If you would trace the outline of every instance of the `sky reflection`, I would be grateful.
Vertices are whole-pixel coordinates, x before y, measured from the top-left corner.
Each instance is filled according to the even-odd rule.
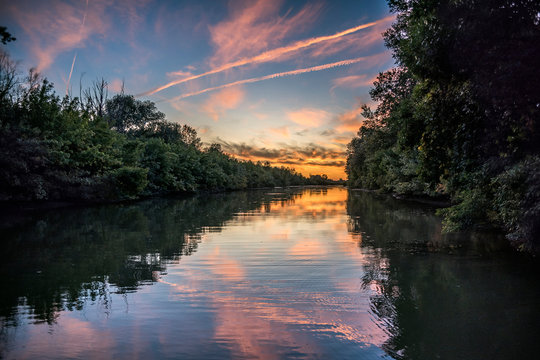
[[[110,286],[109,303],[104,308],[102,299],[83,301],[79,310],[59,311],[54,323],[33,325],[22,319],[17,329],[9,328],[8,357],[25,358],[42,357],[47,358],[142,358],[146,356],[202,358],[252,358],[261,359],[363,356],[369,358],[380,358],[384,353],[380,347],[388,338],[370,312],[369,298],[376,293],[361,286],[364,257],[356,239],[348,233],[345,206],[347,191],[341,188],[299,190],[290,194],[280,190],[266,195],[271,201],[253,210],[239,212],[215,232],[210,227],[197,238],[197,251],[168,264],[165,270],[152,272],[153,285],[140,287],[134,292],[120,293],[115,286]],[[149,261],[148,256],[131,257],[131,261]],[[151,256],[153,262],[160,262],[158,253]]]
[[[452,359],[480,359],[537,358],[537,349],[540,291],[535,262],[495,251],[497,237],[479,234],[440,235],[440,220],[428,209],[373,194],[337,188],[279,189],[196,196],[184,199],[155,199],[128,204],[72,209],[56,209],[21,217],[15,213],[12,225],[0,228],[0,237],[4,240],[0,276],[4,282],[0,299],[0,357],[8,359],[170,358],[209,359],[343,358]]]
[[[234,358],[259,358],[266,359],[281,358],[285,355],[314,357],[324,354],[331,355],[340,342],[346,342],[351,353],[366,351],[374,356],[382,353],[377,347],[387,339],[387,335],[376,325],[369,311],[369,290],[361,290],[362,264],[363,257],[357,242],[347,233],[345,207],[346,189],[334,188],[326,190],[313,190],[289,202],[276,202],[255,212],[251,216],[241,215],[243,227],[233,222],[219,234],[207,234],[197,254],[183,260],[178,268],[170,269],[164,278],[181,286],[173,286],[170,291],[178,302],[193,302],[193,291],[197,292],[214,316],[213,343],[226,343]]]

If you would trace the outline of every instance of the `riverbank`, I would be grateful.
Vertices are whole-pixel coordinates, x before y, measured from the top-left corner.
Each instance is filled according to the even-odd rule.
[[[90,200],[86,199],[70,200],[39,200],[17,201],[0,201],[0,228],[8,228],[25,222],[32,218],[34,215],[44,211],[60,210],[72,208],[75,209],[80,209],[110,205],[127,206],[135,205],[140,202],[153,200],[183,200],[200,196],[223,195],[236,192],[249,191],[253,192],[274,190],[279,191],[290,189],[309,189],[339,187],[344,187],[340,184],[334,184],[332,185],[294,185],[282,187],[260,187],[248,189],[234,190],[210,190],[191,192],[159,194],[143,196],[129,199],[101,200],[96,199]]]
[[[428,205],[439,208],[443,208],[451,206],[451,202],[449,198],[444,196],[436,197],[432,197],[428,195],[410,195],[398,193],[387,193],[377,190],[366,189],[360,188],[349,188],[350,190],[355,191],[360,191],[388,195],[398,200],[413,202]]]
[[[478,236],[483,233],[493,237],[499,238],[492,248],[504,248],[501,244],[501,238],[507,245],[509,250],[525,253],[533,257],[537,257],[540,253],[539,249],[535,247],[528,248],[524,248],[520,242],[513,241],[509,234],[501,225],[494,222],[483,222],[470,225],[467,229],[445,229],[443,225],[443,232],[450,240],[446,246],[450,249],[463,247],[468,242],[458,242],[457,239],[461,239],[465,236],[475,240],[473,242],[478,241]],[[389,193],[378,190],[355,188],[350,188],[350,191],[363,192],[394,199],[404,203],[417,204],[423,206],[427,206],[432,209],[436,214],[442,218],[444,224],[445,211],[447,211],[454,205],[448,197],[432,197],[428,195],[408,195],[396,193]],[[455,239],[456,243],[452,244]]]

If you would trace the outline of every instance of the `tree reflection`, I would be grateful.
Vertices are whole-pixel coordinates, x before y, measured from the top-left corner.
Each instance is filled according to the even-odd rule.
[[[140,287],[154,283],[167,268],[167,264],[178,262],[182,256],[189,255],[196,251],[202,235],[206,232],[218,232],[236,215],[267,207],[272,203],[283,203],[292,202],[303,194],[300,189],[289,189],[273,194],[263,191],[256,191],[196,196],[185,199],[155,199],[129,204],[120,204],[82,208],[68,208],[47,211],[37,214],[12,214],[3,217],[3,225],[1,229],[3,260],[0,266],[0,275],[3,281],[2,292],[0,299],[0,318],[2,326],[17,326],[18,312],[26,308],[34,322],[54,323],[61,310],[81,310],[86,302],[100,301],[107,312],[111,292],[124,293],[135,291]]]
[[[374,293],[370,299],[371,312],[376,320],[388,333],[389,337],[382,347],[392,357],[402,359],[475,359],[531,358],[535,356],[536,336],[540,319],[540,312],[536,304],[540,303],[540,284],[536,275],[538,266],[526,259],[504,252],[492,252],[500,249],[500,239],[492,234],[455,234],[447,236],[441,235],[439,221],[430,210],[373,194],[360,192],[350,192],[347,204],[350,233],[361,235],[361,247],[369,260],[364,266],[363,287],[372,289]]]

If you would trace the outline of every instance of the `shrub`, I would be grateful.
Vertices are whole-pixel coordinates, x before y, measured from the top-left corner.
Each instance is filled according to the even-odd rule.
[[[139,167],[124,166],[124,167],[109,171],[108,175],[116,194],[112,194],[114,198],[129,198],[136,198],[144,189],[148,183],[147,177],[148,173],[148,169],[139,168]]]

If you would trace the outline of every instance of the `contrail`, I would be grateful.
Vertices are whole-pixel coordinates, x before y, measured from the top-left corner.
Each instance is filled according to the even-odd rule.
[[[66,86],[66,95],[70,94],[69,93],[69,89],[70,81],[74,67],[77,55],[77,52],[75,52],[71,67]],[[88,5],[88,0],[86,0],[86,5],[81,26],[79,32],[79,42],[81,38],[82,37],[82,33],[87,15]]]
[[[339,38],[366,28],[371,27],[394,18],[393,15],[374,22],[366,23],[340,32],[332,35],[317,37],[299,41],[291,45],[286,46],[267,51],[253,57],[245,58],[238,60],[234,62],[228,63],[204,73],[177,80],[172,81],[164,85],[149,91],[136,95],[139,96],[144,96],[151,95],[173,86],[203,77],[248,64],[266,62],[273,60],[287,53],[302,49],[318,43]]]
[[[198,95],[212,91],[248,83],[252,83],[281,77],[296,75],[311,72],[319,71],[337,67],[341,66],[345,66],[360,62],[366,59],[366,57],[360,57],[358,58],[350,59],[327,64],[306,68],[272,74],[261,77],[241,80],[235,82],[224,84],[219,86],[213,87],[208,88],[194,92],[183,94],[169,100],[162,100],[164,101],[171,102]]]

